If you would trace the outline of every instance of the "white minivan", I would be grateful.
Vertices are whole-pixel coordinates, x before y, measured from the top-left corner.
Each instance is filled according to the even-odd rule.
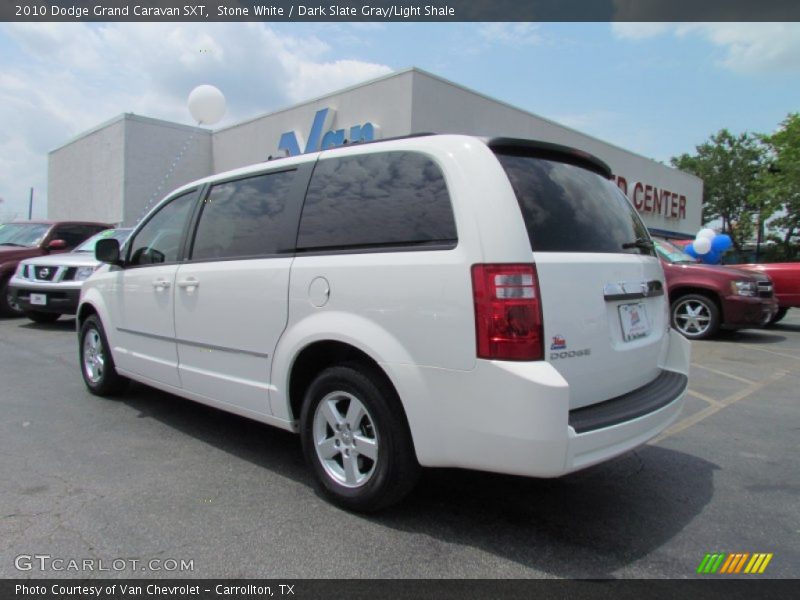
[[[95,255],[105,264],[83,285],[78,316],[81,375],[92,394],[117,394],[131,380],[297,433],[321,491],[335,503],[353,510],[377,510],[399,500],[412,489],[421,467],[457,467],[537,477],[556,477],[617,456],[655,437],[679,415],[687,385],[690,343],[670,328],[664,275],[647,230],[601,161],[583,152],[546,143],[506,138],[487,139],[458,135],[422,135],[349,146],[271,161],[198,180],[171,193],[140,223],[122,249],[115,240],[100,241]]]

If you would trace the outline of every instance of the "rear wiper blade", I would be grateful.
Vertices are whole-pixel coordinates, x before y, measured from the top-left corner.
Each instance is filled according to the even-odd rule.
[[[623,243],[622,245],[622,249],[639,248],[651,250],[654,248],[654,243],[650,240],[643,237],[638,237],[635,241]]]

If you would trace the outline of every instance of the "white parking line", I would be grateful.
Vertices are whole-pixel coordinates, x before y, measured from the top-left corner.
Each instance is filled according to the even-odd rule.
[[[800,360],[800,355],[794,355],[778,352],[765,348],[757,346],[747,346],[750,348],[775,355],[793,359]]]
[[[697,391],[689,389],[687,393],[692,396],[701,400],[713,406],[722,406],[721,402]]]
[[[752,382],[750,386],[734,393],[721,401],[716,402],[696,413],[678,421],[650,441],[649,443],[654,444],[666,438],[681,432],[704,420],[708,417],[757,392],[769,385],[778,381],[788,374],[786,371],[776,371],[765,379],[759,382]],[[696,395],[696,392],[689,391],[690,394]]]
[[[698,368],[720,375],[751,385],[756,383],[755,381],[744,378],[739,376],[715,369],[702,365],[695,363],[691,363],[691,366]]]

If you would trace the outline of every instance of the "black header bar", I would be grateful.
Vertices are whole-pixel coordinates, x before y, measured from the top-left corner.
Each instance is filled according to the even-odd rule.
[[[252,21],[275,22],[564,22],[588,21],[649,22],[800,21],[800,3],[795,0],[424,0],[417,1],[393,0],[266,0],[262,2],[249,0],[195,0],[196,5],[187,0],[0,0],[0,21],[22,22],[71,21],[98,22]]]
[[[795,580],[746,579],[742,577],[677,580],[384,580],[268,580],[184,579],[160,580],[90,579],[34,579],[0,580],[0,596],[5,600],[228,600],[301,600],[345,598],[349,600],[416,600],[422,598],[429,600],[451,599],[456,600],[556,599],[583,600],[597,599],[632,600],[672,600],[676,598],[696,598],[700,600],[752,600],[756,598],[798,598],[800,582]]]

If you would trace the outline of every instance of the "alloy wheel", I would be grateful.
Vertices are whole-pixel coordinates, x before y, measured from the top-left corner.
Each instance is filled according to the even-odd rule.
[[[327,475],[339,484],[349,488],[356,488],[364,486],[374,474],[379,452],[379,441],[373,419],[362,402],[352,394],[342,391],[336,391],[326,395],[316,407],[313,423],[313,439],[317,456]]]
[[[93,384],[97,384],[103,377],[105,365],[105,359],[102,339],[99,332],[93,328],[88,331],[84,337],[83,346],[83,359],[84,371],[88,380]]]

